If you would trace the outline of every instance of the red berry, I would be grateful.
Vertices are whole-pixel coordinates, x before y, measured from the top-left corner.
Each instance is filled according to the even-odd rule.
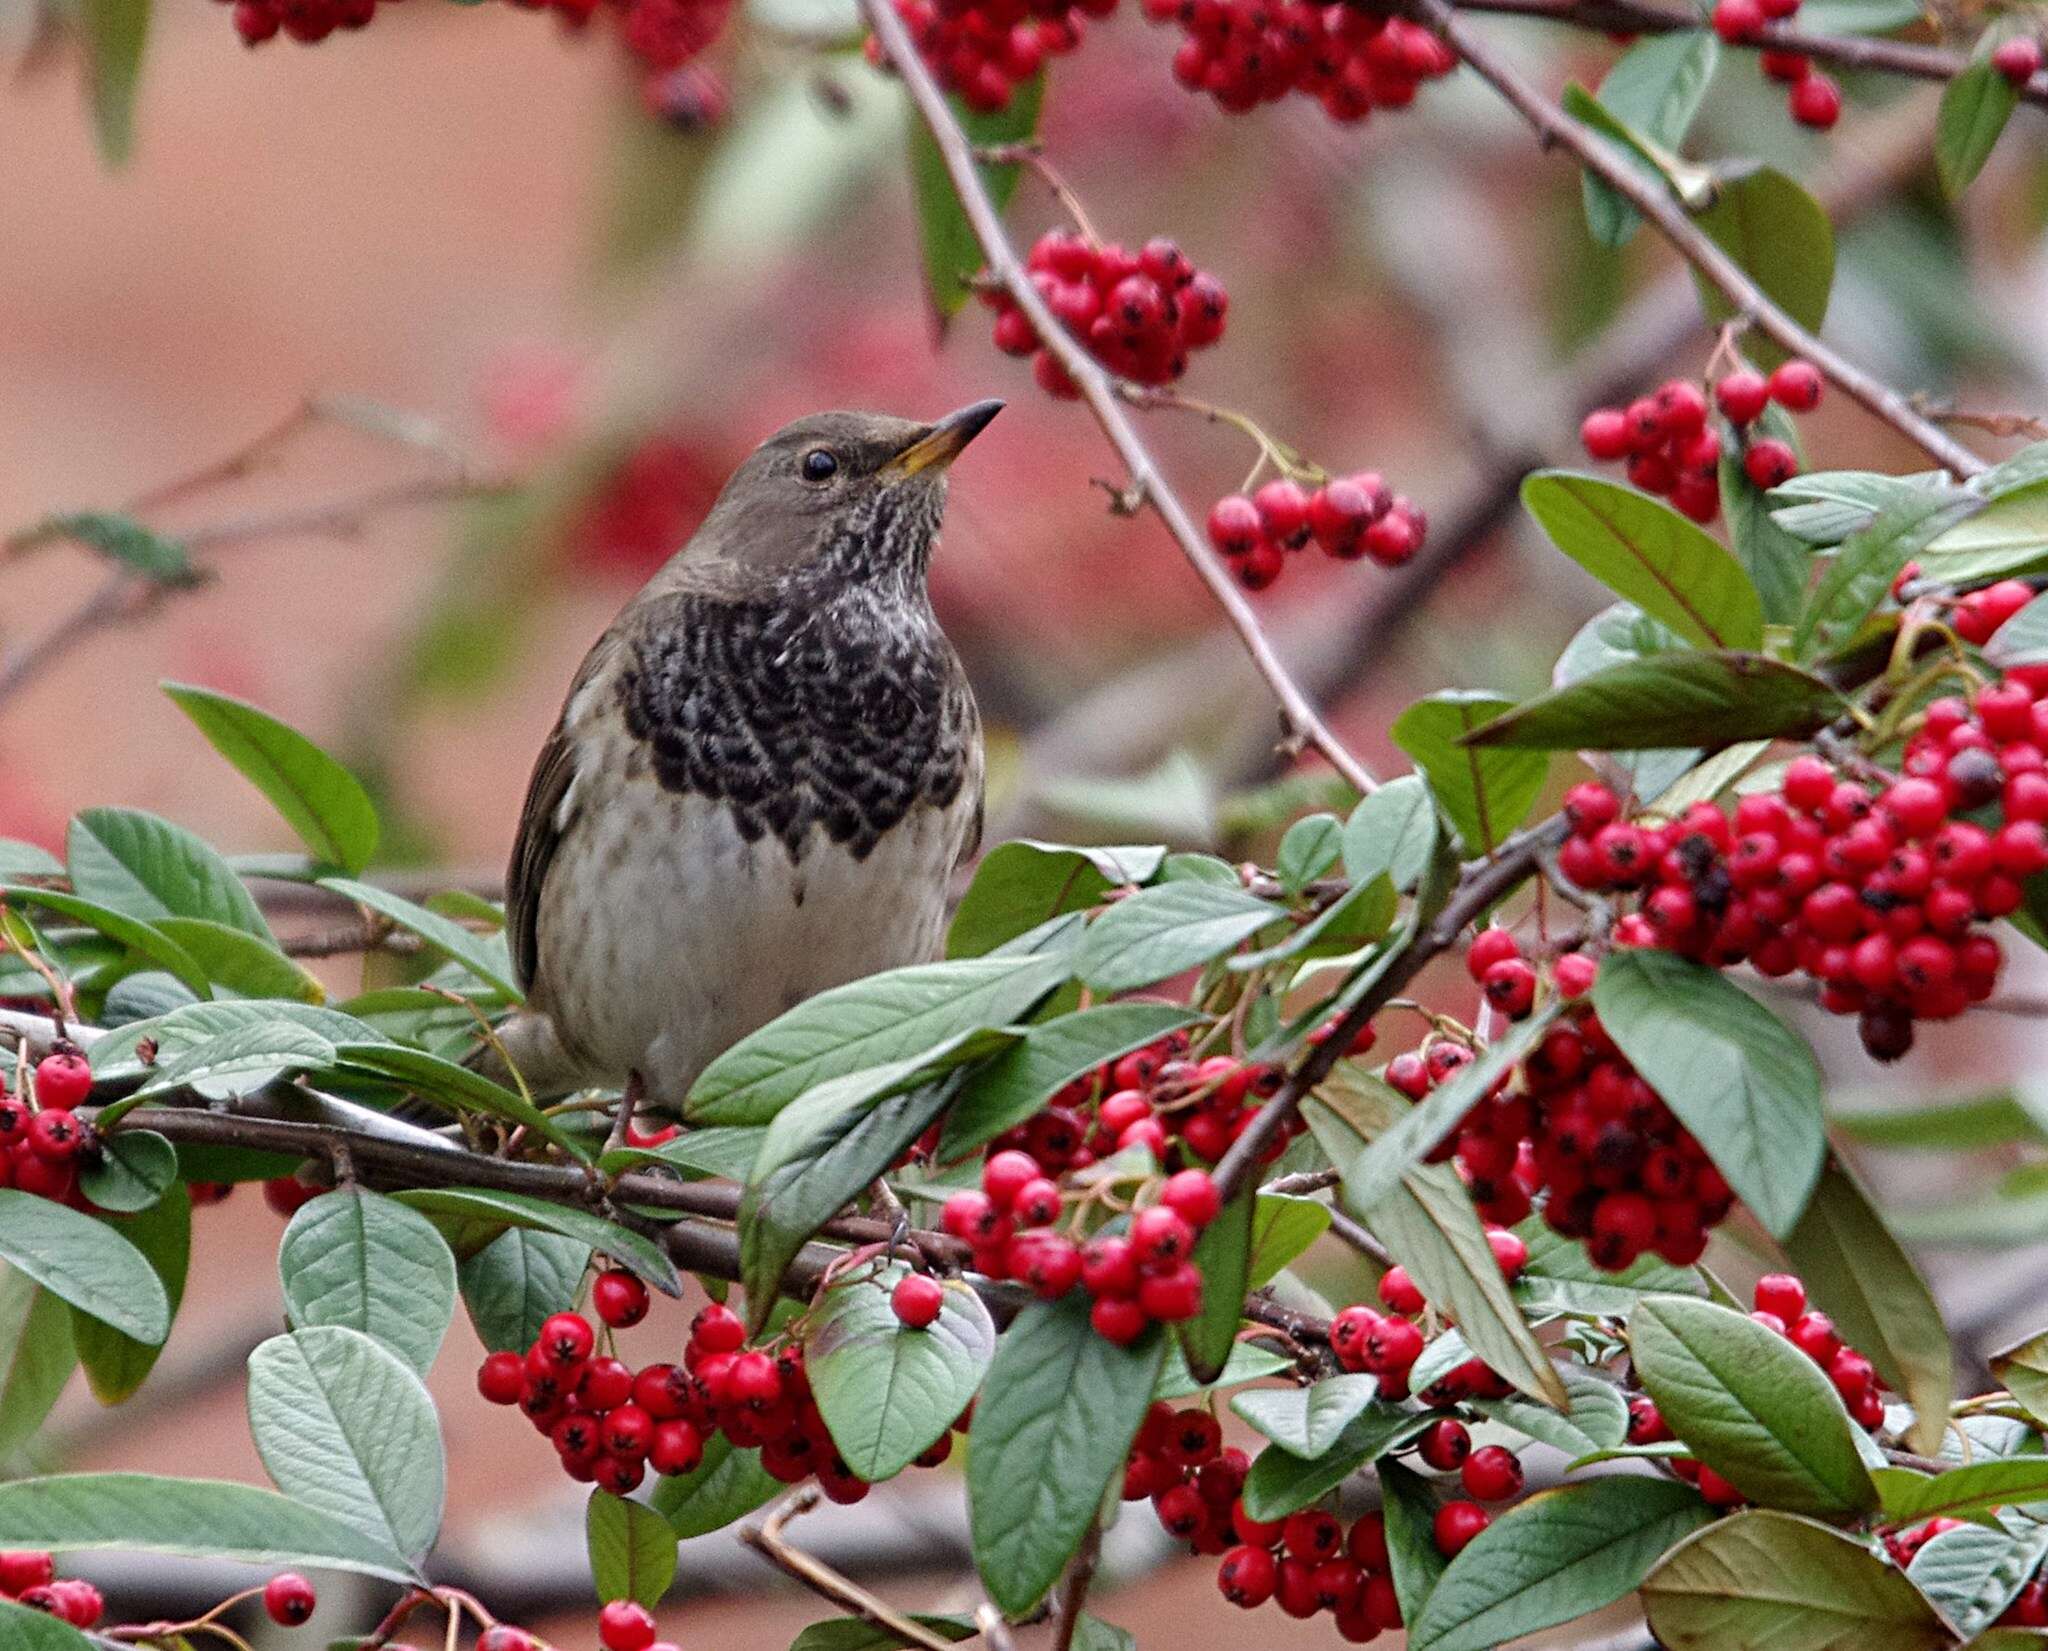
[[[1271,1599],[1277,1583],[1278,1563],[1267,1548],[1247,1545],[1232,1548],[1224,1557],[1217,1572],[1218,1587],[1226,1599],[1240,1607],[1253,1608]]]
[[[1190,1169],[1178,1173],[1168,1179],[1161,1190],[1161,1203],[1181,1216],[1190,1227],[1200,1229],[1214,1220],[1221,1207],[1221,1200],[1214,1182],[1207,1171]]]
[[[1759,1279],[1753,1293],[1753,1305],[1757,1310],[1773,1314],[1789,1326],[1806,1312],[1806,1292],[1801,1281],[1792,1274],[1769,1274]]]
[[[1298,548],[1306,543],[1309,533],[1310,496],[1294,481],[1282,477],[1260,486],[1253,498],[1265,536],[1286,548]]]
[[[1407,1316],[1418,1314],[1424,1310],[1426,1301],[1421,1291],[1413,1284],[1404,1268],[1397,1265],[1383,1276],[1378,1286],[1378,1294],[1383,1304],[1394,1312]]]
[[[38,1550],[0,1550],[0,1595],[17,1596],[31,1588],[49,1584],[55,1577],[54,1559],[50,1552]]]
[[[271,1578],[263,1590],[264,1609],[275,1623],[288,1627],[301,1625],[312,1616],[317,1602],[314,1587],[298,1573],[284,1572]]]
[[[592,1286],[592,1308],[604,1323],[615,1328],[626,1328],[637,1324],[646,1316],[650,1300],[647,1286],[634,1274],[617,1268],[600,1274]]]
[[[926,1328],[938,1318],[943,1302],[944,1292],[940,1282],[926,1274],[910,1273],[899,1280],[891,1292],[891,1306],[897,1318],[908,1328],[920,1330]]]
[[[1737,426],[1747,426],[1761,416],[1769,399],[1769,385],[1763,375],[1750,369],[1740,369],[1724,376],[1715,386],[1715,399],[1722,413]]]
[[[1156,1205],[1139,1212],[1133,1219],[1129,1231],[1133,1249],[1141,1267],[1158,1267],[1170,1265],[1186,1257],[1192,1249],[1195,1239],[1193,1227],[1178,1211],[1165,1205]]]
[[[1433,1423],[1421,1437],[1417,1452],[1424,1463],[1436,1471],[1445,1472],[1457,1469],[1467,1460],[1471,1450],[1470,1434],[1464,1425],[1456,1420],[1444,1419]]]
[[[580,1364],[589,1358],[595,1346],[595,1334],[589,1322],[578,1313],[557,1313],[544,1320],[534,1346],[534,1351],[544,1365],[561,1368]]]
[[[1024,1187],[1043,1176],[1036,1160],[1026,1153],[1014,1148],[995,1153],[984,1166],[982,1174],[983,1190],[998,1208],[1008,1211]]]
[[[1097,1334],[1116,1345],[1125,1345],[1137,1339],[1150,1323],[1150,1317],[1136,1299],[1128,1297],[1102,1296],[1094,1301],[1090,1314],[1091,1325]]]
[[[598,1625],[599,1638],[606,1651],[647,1651],[657,1638],[657,1628],[654,1618],[645,1607],[632,1600],[615,1600],[603,1606],[599,1614]]]
[[[1482,1502],[1505,1500],[1519,1493],[1524,1484],[1524,1473],[1518,1458],[1504,1446],[1490,1445],[1473,1452],[1466,1460],[1461,1471],[1462,1483],[1468,1495]]]
[[[1810,362],[1796,358],[1785,362],[1775,369],[1768,380],[1770,398],[1793,412],[1807,412],[1819,406],[1824,390],[1824,381],[1818,369]]]
[[[1192,1263],[1182,1262],[1169,1271],[1146,1276],[1139,1287],[1138,1305],[1149,1318],[1176,1324],[1195,1317],[1202,1308],[1202,1275]]]
[[[1446,1503],[1438,1510],[1433,1523],[1433,1537],[1439,1552],[1448,1557],[1454,1557],[1473,1541],[1492,1521],[1484,1509],[1474,1502],[1461,1500]]]
[[[1794,120],[1800,124],[1816,130],[1828,130],[1838,121],[1842,107],[1840,88],[1832,78],[1815,69],[1791,87],[1788,99],[1788,106]]]
[[[721,1303],[711,1303],[699,1311],[692,1320],[690,1341],[704,1353],[735,1352],[745,1343],[745,1324],[732,1310]]]
[[[75,1049],[63,1048],[43,1057],[36,1065],[34,1075],[34,1095],[39,1106],[48,1109],[70,1110],[88,1098],[92,1082],[91,1068],[84,1055]]]
[[[1716,0],[1711,17],[1712,27],[1722,39],[1734,43],[1750,40],[1760,33],[1766,20],[1760,0]]]
[[[1526,1243],[1515,1233],[1496,1228],[1487,1233],[1489,1245],[1505,1278],[1511,1282],[1517,1278],[1527,1265],[1529,1253]]]
[[[61,1110],[45,1110],[35,1114],[30,1121],[27,1134],[29,1148],[39,1158],[51,1164],[65,1164],[75,1158],[83,1143],[85,1126],[70,1112]]]
[[[1260,511],[1250,498],[1234,494],[1218,500],[1209,513],[1207,527],[1209,539],[1219,554],[1232,559],[1247,557],[1265,539]]]
[[[1475,982],[1484,982],[1490,969],[1497,963],[1522,957],[1520,944],[1508,929],[1491,927],[1480,930],[1468,947],[1465,960],[1468,973]]]
[[[1488,1003],[1507,1019],[1515,1020],[1527,1017],[1533,1007],[1537,981],[1535,971],[1529,963],[1519,958],[1510,958],[1495,964],[1487,972],[1482,986]]]
[[[655,1426],[648,1456],[648,1464],[658,1475],[677,1476],[694,1471],[701,1463],[703,1456],[703,1438],[698,1429],[690,1422],[679,1420],[662,1421]]]
[[[1633,439],[1626,414],[1618,408],[1599,408],[1586,416],[1581,425],[1581,441],[1589,455],[1597,460],[1610,461],[1622,459],[1628,456],[1633,446]]]
[[[1324,1510],[1310,1509],[1287,1516],[1282,1525],[1282,1544],[1290,1555],[1313,1563],[1338,1555],[1343,1549],[1344,1529],[1334,1516]]]
[[[596,1356],[587,1362],[574,1386],[575,1400],[580,1407],[598,1413],[611,1411],[631,1401],[635,1380],[634,1373],[620,1359]]]
[[[2015,86],[2024,86],[2042,67],[2043,55],[2039,42],[2033,36],[2020,36],[2001,42],[1989,56],[1994,68]]]
[[[1782,484],[1798,473],[1798,457],[1786,443],[1771,438],[1752,441],[1744,455],[1744,470],[1751,482],[1761,489],[1768,490]]]

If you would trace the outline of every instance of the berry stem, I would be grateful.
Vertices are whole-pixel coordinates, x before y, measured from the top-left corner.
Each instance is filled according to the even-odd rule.
[[[1100,1522],[1091,1524],[1067,1570],[1061,1593],[1056,1626],[1050,1651],[1072,1651],[1083,1614],[1083,1608],[1099,1562],[1101,1542]]]
[[[1327,482],[1331,475],[1321,467],[1302,458],[1298,451],[1272,437],[1249,415],[1172,390],[1122,383],[1117,388],[1123,399],[1143,409],[1169,409],[1198,415],[1209,421],[1229,424],[1250,438],[1259,448],[1261,465],[1269,463],[1287,478],[1316,485]],[[1239,491],[1248,492],[1260,469],[1256,466]]]
[[[898,1613],[884,1601],[788,1541],[783,1533],[789,1521],[817,1506],[822,1494],[816,1485],[807,1485],[783,1500],[762,1521],[741,1527],[740,1539],[790,1577],[872,1625],[886,1630],[904,1643],[933,1651],[951,1651],[950,1643],[913,1620]]]
[[[1561,147],[1635,207],[1691,266],[1761,331],[1789,351],[1808,360],[1843,391],[1961,479],[1979,475],[1988,465],[1915,410],[1906,397],[1845,359],[1777,306],[1730,256],[1698,227],[1672,195],[1614,154],[1592,129],[1573,119],[1501,58],[1447,0],[1409,0],[1411,15],[1437,32],[1529,124],[1545,147]]]
[[[1129,474],[1131,488],[1157,515],[1226,615],[1294,730],[1317,749],[1361,796],[1378,788],[1372,770],[1333,733],[1280,658],[1253,607],[1163,475],[1120,404],[1117,383],[1054,316],[1021,264],[981,177],[972,146],[890,0],[861,0],[861,9],[889,61],[895,66],[935,143],[987,264],[1032,324],[1043,344],[1081,393]]]
[[[1078,195],[1044,154],[1042,145],[1034,141],[979,146],[974,152],[983,163],[995,165],[1019,165],[1032,172],[1051,193],[1090,247],[1099,248],[1103,242]]]

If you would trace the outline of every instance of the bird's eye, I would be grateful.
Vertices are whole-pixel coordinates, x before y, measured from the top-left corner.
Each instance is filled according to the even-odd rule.
[[[805,480],[815,483],[821,483],[830,479],[838,471],[839,463],[833,452],[823,448],[814,448],[806,453],[801,462],[801,472]]]

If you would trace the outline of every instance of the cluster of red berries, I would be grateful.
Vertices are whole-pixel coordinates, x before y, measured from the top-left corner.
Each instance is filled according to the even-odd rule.
[[[43,1057],[37,1064],[26,1096],[10,1095],[0,1077],[0,1185],[81,1208],[88,1205],[78,1185],[79,1156],[93,1145],[93,1132],[72,1110],[89,1096],[92,1081],[90,1067],[82,1053],[66,1045]]]
[[[1225,332],[1229,296],[1219,280],[1196,268],[1174,241],[1157,237],[1135,252],[1117,243],[1101,244],[1062,228],[1040,236],[1025,262],[1032,282],[1057,320],[1111,372],[1142,384],[1160,385],[1182,377],[1191,351],[1216,344]],[[1080,392],[1055,356],[1045,350],[1034,326],[1005,288],[985,285],[982,297],[996,313],[992,339],[1005,354],[1034,357],[1033,374],[1040,387],[1057,398],[1074,399]]]
[[[356,30],[365,27],[374,17],[379,0],[221,0],[233,8],[233,24],[244,44],[254,47],[282,34],[305,45],[317,43],[338,30]]]
[[[1047,57],[1068,54],[1079,45],[1083,30],[1082,16],[1105,18],[1116,9],[1117,0],[895,0],[896,8],[920,54],[942,86],[958,95],[970,109],[989,114],[1007,108],[1017,86],[1038,74]],[[879,67],[885,65],[877,39],[870,37],[865,46],[869,61]]]
[[[1330,1344],[1337,1361],[1346,1371],[1376,1375],[1378,1396],[1393,1402],[1409,1397],[1409,1373],[1426,1346],[1422,1331],[1414,1320],[1426,1310],[1426,1300],[1403,1266],[1390,1267],[1378,1285],[1379,1300],[1388,1310],[1384,1315],[1360,1303],[1342,1308],[1330,1321]],[[1513,1388],[1483,1361],[1475,1358],[1450,1369],[1424,1392],[1422,1400],[1432,1408],[1447,1408],[1470,1398],[1505,1398]],[[1520,1237],[1496,1227],[1486,1235],[1504,1278],[1512,1283],[1527,1265],[1528,1251]]]
[[[1827,1315],[1809,1310],[1803,1281],[1791,1274],[1772,1274],[1759,1279],[1753,1293],[1752,1319],[1791,1342],[1827,1375],[1855,1422],[1869,1432],[1879,1431],[1884,1421],[1883,1395],[1871,1362],[1860,1352],[1844,1343]],[[1741,1506],[1746,1499],[1729,1481],[1693,1457],[1679,1457],[1669,1463],[1679,1477],[1696,1486],[1710,1506],[1725,1509]],[[1629,1401],[1628,1443],[1639,1446],[1667,1442],[1676,1439],[1652,1398],[1640,1393]],[[1910,1550],[1899,1560],[1902,1565],[1911,1558]]]
[[[1720,509],[1718,472],[1724,437],[1709,421],[1708,394],[1691,379],[1673,379],[1625,406],[1596,408],[1581,422],[1581,441],[1590,456],[1601,461],[1623,460],[1628,481],[1647,492],[1669,497],[1674,507],[1699,523],[1712,523]],[[1757,487],[1768,490],[1798,474],[1798,456],[1786,442],[1747,433],[1771,401],[1793,412],[1809,412],[1821,402],[1825,384],[1817,369],[1803,359],[1784,362],[1768,376],[1744,367],[1724,375],[1713,387],[1713,400],[1739,443],[1744,472]]]
[[[682,1364],[654,1363],[635,1371],[620,1359],[599,1354],[591,1321],[577,1312],[552,1315],[524,1356],[504,1351],[487,1356],[478,1370],[478,1390],[489,1402],[520,1407],[537,1429],[550,1437],[570,1478],[627,1496],[650,1470],[659,1475],[685,1475],[700,1465],[706,1441],[717,1431],[737,1448],[759,1448],[764,1469],[787,1484],[815,1476],[826,1496],[840,1503],[858,1502],[870,1488],[844,1464],[810,1392],[801,1346],[791,1341],[775,1349],[747,1348],[744,1323],[724,1305],[711,1304],[694,1316]],[[628,1328],[644,1317],[649,1305],[645,1284],[629,1273],[613,1269],[600,1275],[592,1289],[592,1310],[610,1328]],[[948,1435],[919,1461],[928,1466],[944,1459],[952,1443]]]
[[[2031,602],[2038,593],[2032,585],[2023,580],[2009,579],[1967,593],[1956,599],[1950,611],[1950,623],[1963,640],[1980,646],[1989,641],[1993,634]],[[1895,594],[1920,573],[1918,563],[1908,563],[1895,583]],[[2023,671],[2015,674],[2020,681],[2034,680]]]
[[[1644,890],[1640,908],[1617,923],[1614,937],[1622,944],[1659,946],[1720,968],[1745,961],[1770,978],[1801,971],[1820,982],[1824,1008],[1858,1016],[1864,1047],[1878,1060],[1896,1059],[1911,1047],[1915,1021],[1952,1018],[1991,993],[2003,963],[2000,946],[1981,925],[2019,909],[2025,879],[2048,867],[2048,708],[2034,697],[2048,691],[2048,671],[2023,670],[1973,696],[1933,701],[1906,747],[1901,774],[1878,787],[1847,778],[1811,754],[1789,763],[1778,791],[1744,796],[1731,817],[1704,803],[1661,827],[1621,821],[1615,795],[1598,784],[1575,787],[1565,803],[1575,831],[1560,853],[1560,868],[1583,887]],[[2003,823],[1985,826],[1962,816],[1997,803]]]
[[[1814,130],[1830,130],[1841,115],[1842,99],[1838,83],[1814,67],[1805,55],[1792,50],[1766,49],[1760,53],[1760,67],[1766,78],[1788,87],[1788,110],[1795,121]],[[1799,9],[1801,0],[1715,0],[1710,20],[1718,36],[1732,44],[1754,44],[1764,36],[1768,24],[1789,20]]]
[[[1190,1258],[1199,1234],[1220,1210],[1219,1193],[1206,1170],[1185,1169],[1164,1179],[1156,1201],[1133,1213],[1125,1233],[1100,1233],[1081,1244],[1054,1229],[1065,1202],[1060,1187],[1028,1152],[1009,1148],[995,1152],[983,1166],[981,1189],[956,1192],[943,1203],[941,1218],[945,1232],[973,1246],[975,1268],[992,1279],[1018,1279],[1044,1300],[1057,1300],[1079,1284],[1092,1296],[1091,1322],[1098,1334],[1119,1345],[1133,1341],[1153,1322],[1180,1322],[1198,1315],[1202,1301],[1203,1277]]]
[[[1350,124],[1365,120],[1374,109],[1399,109],[1411,104],[1422,81],[1447,75],[1458,65],[1455,52],[1426,28],[1363,5],[1309,3],[1305,0],[1143,0],[1146,17],[1175,26],[1184,32],[1171,66],[1176,80],[1189,90],[1209,94],[1226,112],[1243,113],[1297,91],[1318,100],[1333,119]]]
[[[0,1598],[47,1613],[82,1631],[95,1628],[103,1616],[104,1602],[98,1588],[82,1580],[57,1578],[52,1553],[36,1550],[0,1550]]]
[[[1428,526],[1424,512],[1407,497],[1393,493],[1379,473],[1369,471],[1332,479],[1311,491],[1286,477],[1267,482],[1250,495],[1230,494],[1213,505],[1207,520],[1207,536],[1247,589],[1260,590],[1272,585],[1284,570],[1286,554],[1306,548],[1311,542],[1335,560],[1352,561],[1367,557],[1384,567],[1397,567],[1412,558],[1423,544]]]
[[[1233,1604],[1249,1610],[1271,1601],[1290,1617],[1304,1619],[1329,1611],[1339,1636],[1348,1643],[1366,1643],[1404,1624],[1393,1582],[1383,1514],[1361,1516],[1347,1529],[1332,1513],[1321,1509],[1302,1510],[1279,1521],[1253,1521],[1239,1501],[1229,1515],[1229,1526],[1236,1543],[1223,1550],[1217,1573],[1218,1590]]]

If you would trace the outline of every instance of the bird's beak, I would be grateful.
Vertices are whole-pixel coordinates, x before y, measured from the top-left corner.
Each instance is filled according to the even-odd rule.
[[[1005,406],[999,399],[987,399],[965,406],[934,423],[887,463],[884,468],[904,477],[926,470],[948,466]]]

